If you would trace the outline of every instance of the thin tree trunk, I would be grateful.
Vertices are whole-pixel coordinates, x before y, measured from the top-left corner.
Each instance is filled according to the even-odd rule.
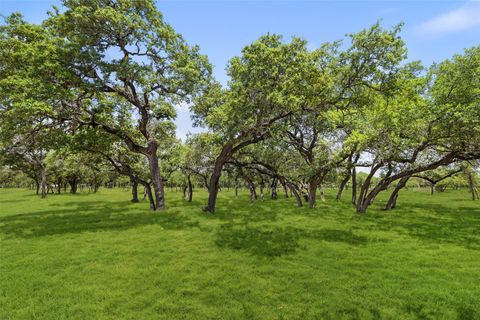
[[[322,202],[325,202],[325,198],[324,191],[322,184],[320,184],[319,187],[320,194],[320,198]]]
[[[296,187],[292,183],[288,183],[288,185],[292,193],[296,200],[297,205],[298,207],[302,207],[302,201],[299,193]]]
[[[360,193],[359,198],[357,202],[357,212],[360,213],[365,213],[366,209],[370,204],[370,202],[374,200],[370,197],[369,198],[369,193],[368,193],[371,181],[374,176],[375,173],[381,168],[381,164],[378,164],[373,166],[369,174],[365,180],[360,190]]]
[[[145,188],[146,193],[149,200],[150,208],[152,211],[156,210],[155,201],[151,188],[150,184],[143,184]]]
[[[351,171],[349,170],[347,174],[341,182],[336,196],[336,200],[339,201],[341,199],[342,193],[351,177]]]
[[[353,167],[352,170],[352,197],[351,201],[353,205],[356,205],[357,203],[357,182],[356,167]]]
[[[436,184],[431,182],[430,185],[430,194],[433,195],[434,195],[435,191],[435,186]]]
[[[193,188],[190,175],[187,176],[188,190],[188,202],[192,202],[193,192]]]
[[[391,195],[389,199],[385,208],[385,210],[390,210],[394,208],[395,208],[398,197],[399,191],[403,188],[404,188],[410,177],[411,176],[405,176],[407,177],[403,177],[396,186]]]
[[[283,181],[282,184],[284,190],[285,196],[285,198],[289,198],[288,192],[288,188],[286,183]]]
[[[271,197],[273,200],[277,200],[278,199],[277,186],[277,179],[274,177],[273,177],[271,185]]]
[[[315,208],[316,204],[316,196],[317,186],[318,188],[317,182],[313,179],[312,178],[309,182],[308,187],[308,204],[309,208]]]
[[[473,178],[473,174],[469,172],[468,177],[469,188],[472,195],[472,200],[478,200],[479,198],[478,190],[476,186],[475,185]]]
[[[149,163],[152,181],[154,192],[155,206],[156,210],[164,210],[165,208],[164,188],[164,184],[162,179],[160,175],[160,170],[159,166],[158,157],[156,153],[157,149],[156,142],[150,140],[149,145],[149,149],[150,153],[148,159],[149,159]]]
[[[46,172],[45,168],[43,165],[40,167],[41,183],[41,198],[45,198],[47,194],[47,189]]]

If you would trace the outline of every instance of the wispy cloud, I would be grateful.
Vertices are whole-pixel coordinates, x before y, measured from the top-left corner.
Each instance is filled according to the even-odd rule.
[[[449,12],[437,16],[419,26],[420,33],[427,35],[434,35],[438,36],[443,34],[461,31],[473,28],[480,28],[480,1],[469,1],[460,7]]]

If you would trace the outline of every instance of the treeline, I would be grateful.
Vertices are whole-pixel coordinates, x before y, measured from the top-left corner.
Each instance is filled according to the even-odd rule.
[[[0,28],[0,147],[2,164],[11,170],[19,170],[38,183],[44,197],[51,185],[76,187],[75,177],[80,177],[96,190],[107,171],[126,177],[131,185],[133,198],[142,186],[153,210],[165,208],[165,185],[183,179],[184,193],[191,199],[194,183],[205,187],[210,194],[205,211],[214,213],[220,184],[238,186],[240,180],[250,188],[252,202],[268,189],[273,199],[278,197],[278,189],[294,197],[298,206],[307,205],[313,209],[325,185],[338,185],[338,200],[348,185],[352,191],[352,205],[362,214],[382,191],[392,189],[386,210],[395,207],[398,192],[413,179],[425,180],[434,190],[441,181],[460,175],[469,187],[473,199],[478,199],[477,183],[480,154],[480,46],[470,48],[448,60],[424,68],[419,61],[408,61],[405,43],[400,36],[401,25],[386,30],[378,23],[343,40],[324,44],[312,51],[304,39],[296,38],[286,41],[280,35],[266,34],[246,47],[228,63],[227,72],[230,79],[226,87],[213,80],[210,63],[197,46],[191,46],[166,22],[153,1],[64,0],[62,10],[54,9],[40,25],[28,23],[19,13],[6,17]],[[206,128],[207,132],[191,136],[183,143],[175,137],[175,106],[190,107],[195,125]],[[369,172],[359,184],[358,167],[368,168]]]

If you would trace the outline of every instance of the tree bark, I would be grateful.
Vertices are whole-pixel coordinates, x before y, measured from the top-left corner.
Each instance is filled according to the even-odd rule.
[[[336,196],[336,200],[338,201],[340,200],[344,189],[351,177],[351,172],[349,169],[347,174],[341,182]]]
[[[303,204],[302,203],[301,197],[296,187],[296,186],[291,183],[288,183],[288,186],[292,193],[296,201],[298,207],[302,207]]]
[[[138,182],[135,178],[131,177],[130,178],[131,185],[132,191],[132,198],[131,202],[135,203],[139,202],[138,197]]]
[[[273,177],[271,185],[271,197],[273,200],[277,200],[278,199],[277,186],[277,179],[274,177]]]
[[[235,176],[234,182],[235,196],[236,197],[238,198],[238,176]]]
[[[150,184],[142,180],[141,180],[138,182],[144,186],[144,189],[149,200],[150,205],[150,209],[154,211],[155,210],[156,210],[155,204],[155,200],[152,192]]]
[[[313,179],[312,178],[309,182],[308,187],[308,204],[309,208],[315,208],[316,204],[316,193],[318,185],[316,181]]]
[[[162,179],[160,175],[160,170],[159,166],[158,157],[156,153],[157,151],[157,145],[155,141],[149,141],[149,155],[148,157],[151,175],[154,192],[155,206],[156,210],[165,210],[164,188],[164,184]]]
[[[470,172],[468,175],[468,182],[470,191],[472,196],[472,200],[475,200],[473,201],[480,199],[479,196],[478,190],[476,186],[475,185],[473,178],[473,174]]]
[[[61,180],[60,177],[57,181],[57,194],[61,194]]]
[[[289,198],[288,192],[288,188],[286,183],[283,181],[282,184],[284,190],[285,196],[285,198]]]
[[[378,164],[373,166],[369,174],[365,180],[360,190],[360,193],[359,198],[357,202],[357,212],[360,213],[365,213],[366,210],[372,200],[369,196],[368,192],[372,178],[373,178],[375,173],[381,168],[382,164]]]
[[[351,201],[354,206],[357,204],[357,180],[356,169],[354,166],[352,169],[352,196]]]
[[[215,161],[214,168],[210,179],[209,188],[209,195],[207,207],[204,210],[207,212],[214,213],[215,211],[216,202],[218,194],[219,182],[221,175],[223,167],[226,161],[228,161],[231,156],[233,145],[231,144],[226,144],[222,149],[220,154]]]
[[[45,198],[47,194],[47,187],[46,174],[46,170],[44,166],[45,165],[41,165],[40,167],[41,183],[41,198]]]
[[[394,208],[395,208],[398,197],[399,191],[403,188],[404,188],[410,177],[411,176],[405,176],[407,177],[403,177],[396,186],[391,195],[386,205],[385,210],[390,210]]]
[[[36,195],[39,195],[40,185],[39,181],[36,179],[35,180],[35,185],[36,191]]]
[[[187,175],[188,191],[188,202],[192,202],[193,192],[193,188],[190,175]]]
[[[73,178],[72,176],[68,183],[70,184],[70,193],[75,194],[76,194],[78,186],[78,183],[77,178],[75,175]]]

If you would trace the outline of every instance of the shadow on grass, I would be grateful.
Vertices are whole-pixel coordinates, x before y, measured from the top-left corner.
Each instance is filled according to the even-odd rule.
[[[71,233],[75,233],[105,231],[114,231],[125,230],[141,226],[150,225],[159,225],[166,229],[173,230],[198,227],[198,222],[192,221],[186,217],[174,213],[166,212],[154,212],[146,210],[136,212],[130,203],[107,203],[99,201],[77,202],[72,202],[61,203],[62,209],[56,208],[49,210],[0,217],[0,233],[5,234],[7,238],[17,237],[24,238],[28,238]],[[59,205],[51,204],[54,207]]]
[[[352,231],[332,229],[309,230],[289,227],[285,228],[275,227],[252,227],[245,225],[236,225],[229,223],[220,227],[216,234],[215,244],[222,248],[228,248],[234,250],[242,250],[258,256],[273,257],[294,254],[300,246],[298,242],[302,239],[312,239],[333,242],[339,242],[351,245],[364,245],[368,243],[368,238],[353,234]]]
[[[376,212],[365,217],[370,224],[365,230],[395,231],[401,234],[416,238],[428,244],[429,243],[437,245],[446,244],[451,244],[474,250],[480,250],[480,234],[477,229],[480,224],[480,208],[466,207],[457,207],[453,208],[439,204],[409,203],[411,204],[403,204],[391,212]]]

